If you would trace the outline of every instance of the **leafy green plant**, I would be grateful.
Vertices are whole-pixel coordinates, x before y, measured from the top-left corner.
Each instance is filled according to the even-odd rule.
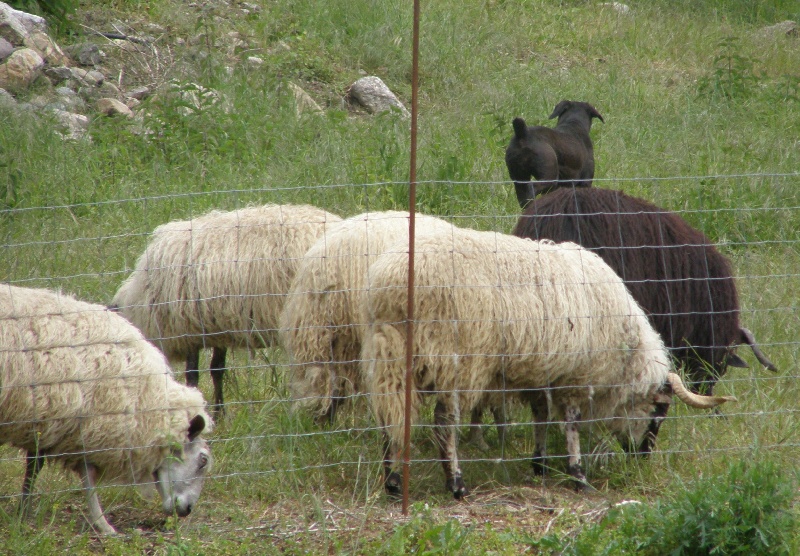
[[[726,98],[744,97],[749,96],[760,79],[754,69],[755,62],[753,58],[739,53],[739,40],[735,37],[728,37],[719,42],[717,46],[718,53],[713,60],[711,74],[699,80],[698,85],[699,92],[704,95],[720,95]]]
[[[653,504],[625,504],[614,509],[600,522],[582,530],[574,537],[549,535],[531,544],[547,553],[579,556],[625,554],[688,556],[706,554],[784,556],[796,554],[799,547],[795,532],[800,524],[800,517],[793,505],[799,478],[776,463],[753,457],[731,464],[727,475],[705,477],[674,486],[672,494]]]
[[[460,554],[471,532],[471,528],[465,528],[456,520],[450,519],[442,523],[436,523],[426,503],[421,509],[418,504],[414,509],[414,517],[408,522],[398,527],[393,534],[389,541],[380,548],[378,554],[414,554],[422,556]]]

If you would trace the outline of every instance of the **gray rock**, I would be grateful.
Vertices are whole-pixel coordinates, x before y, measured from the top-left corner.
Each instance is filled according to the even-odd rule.
[[[15,47],[8,41],[0,36],[0,62],[6,59],[14,51]]]
[[[99,92],[102,96],[114,98],[121,99],[123,96],[121,92],[117,86],[113,83],[109,81],[104,81],[99,88]]]
[[[601,8],[607,8],[617,12],[619,14],[628,14],[630,11],[630,7],[624,3],[616,2],[607,2],[599,4]]]
[[[14,51],[0,66],[0,87],[11,91],[22,90],[26,88],[40,75],[45,63],[39,54],[31,49],[24,48]]]
[[[55,109],[50,111],[56,118],[58,122],[62,127],[60,134],[64,139],[79,139],[84,137],[89,126],[89,118],[83,115],[70,112],[63,110]]]
[[[75,91],[67,87],[58,87],[55,91],[56,95],[56,99],[52,102],[50,106],[72,112],[84,112],[86,109],[86,104]]]
[[[63,66],[57,67],[50,67],[45,69],[44,72],[45,76],[50,80],[53,85],[58,85],[72,78],[72,73],[69,67]]]
[[[797,22],[790,20],[786,20],[777,24],[763,28],[761,31],[762,34],[768,36],[798,36],[800,33]]]
[[[138,87],[128,92],[127,95],[129,97],[140,101],[143,100],[151,95],[151,90],[147,87],[141,86],[143,87]]]
[[[0,37],[5,39],[14,46],[22,46],[25,39],[31,32],[37,29],[37,22],[40,22],[42,32],[46,27],[43,18],[13,9],[7,4],[0,2]]]
[[[96,102],[96,107],[99,112],[107,116],[122,115],[126,117],[133,117],[133,114],[129,107],[123,103],[113,98],[101,98]]]
[[[26,35],[36,31],[47,32],[47,21],[42,17],[22,11],[11,8],[7,3],[0,2],[0,21],[10,20],[14,20],[15,24],[20,26]]]
[[[297,116],[299,116],[305,113],[316,113],[318,114],[323,112],[322,108],[317,104],[309,94],[296,84],[290,82],[288,85],[294,96]]]
[[[99,65],[103,59],[103,55],[98,46],[93,43],[81,43],[65,48],[66,52],[74,61],[83,66],[93,67]]]
[[[100,71],[92,70],[87,72],[84,79],[86,83],[92,86],[98,87],[102,85],[105,81],[105,77]]]
[[[411,115],[405,107],[379,77],[373,76],[368,76],[360,79],[351,85],[349,92],[351,98],[363,106],[371,113],[378,113],[394,109],[398,109],[405,118]]]
[[[0,107],[13,107],[17,105],[17,102],[13,95],[4,89],[0,88]]]
[[[24,45],[37,51],[49,66],[58,66],[65,65],[68,61],[67,57],[49,35],[40,31],[33,31],[24,41]]]

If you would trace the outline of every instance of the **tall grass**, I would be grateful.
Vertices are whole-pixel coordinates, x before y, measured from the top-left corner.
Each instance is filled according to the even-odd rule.
[[[716,419],[676,405],[659,438],[659,450],[649,461],[627,460],[598,430],[584,438],[590,480],[601,493],[580,498],[561,486],[558,475],[543,482],[531,476],[528,462],[533,442],[528,412],[514,406],[509,441],[501,450],[492,428],[486,428],[491,451],[461,446],[465,476],[480,503],[456,506],[447,495],[429,428],[414,430],[412,498],[422,503],[411,522],[397,522],[397,508],[382,495],[379,435],[362,398],[328,430],[291,411],[286,387],[287,357],[279,348],[253,354],[234,353],[226,384],[230,404],[212,439],[217,466],[199,507],[187,523],[155,518],[157,507],[122,488],[102,492],[105,506],[130,534],[126,542],[107,541],[101,546],[111,553],[380,552],[519,552],[555,529],[559,550],[604,536],[579,516],[604,514],[608,503],[631,497],[643,502],[653,520],[652,540],[687,515],[692,492],[703,488],[719,505],[736,500],[740,481],[765,489],[749,506],[777,516],[770,529],[778,535],[791,531],[769,499],[784,505],[797,478],[777,471],[793,465],[800,436],[796,412],[799,274],[800,169],[800,43],[796,38],[764,36],[759,28],[799,15],[793,2],[631,2],[628,16],[585,1],[501,0],[467,3],[448,1],[423,4],[417,208],[474,228],[511,231],[519,211],[502,159],[515,115],[544,126],[555,103],[565,98],[592,102],[606,119],[593,127],[598,186],[621,189],[676,211],[718,243],[734,264],[746,327],[752,329],[781,373],[764,372],[745,349],[738,350],[752,368],[732,370],[718,388],[740,398]],[[344,216],[372,210],[408,207],[409,124],[396,113],[369,116],[345,104],[347,86],[363,74],[378,74],[408,105],[410,101],[410,6],[398,0],[256,2],[262,12],[245,17],[223,5],[128,1],[93,3],[82,14],[88,18],[128,17],[134,26],[146,16],[169,28],[162,41],[180,37],[189,47],[158,43],[172,74],[142,76],[146,82],[175,84],[142,103],[137,121],[94,118],[86,141],[63,141],[48,118],[0,107],[0,282],[65,289],[87,300],[107,303],[146,245],[150,231],[166,221],[263,202],[308,202]],[[90,553],[102,547],[85,532],[82,497],[73,478],[54,468],[44,471],[39,512],[32,521],[18,520],[14,509],[24,466],[14,450],[0,451],[0,551],[48,553],[68,538],[75,553]],[[326,109],[323,116],[297,116],[287,81],[302,85]],[[198,85],[216,90],[223,101],[188,110],[180,94]],[[619,535],[641,525],[621,509],[605,522]],[[766,457],[763,469],[736,465],[757,451]],[[253,70],[241,61],[256,53],[265,65]],[[711,532],[736,524],[702,521]],[[554,455],[565,451],[557,433],[551,440]],[[234,31],[248,47],[228,47]],[[796,534],[776,543],[796,548]],[[717,479],[695,484],[698,474]]]

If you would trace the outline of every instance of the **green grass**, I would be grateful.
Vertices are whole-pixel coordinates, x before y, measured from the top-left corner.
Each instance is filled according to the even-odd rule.
[[[85,506],[76,479],[51,465],[42,473],[35,516],[21,521],[14,515],[24,464],[14,449],[0,450],[0,552],[45,555],[66,544],[71,553],[154,554],[339,553],[517,553],[533,547],[558,553],[596,541],[610,547],[640,530],[636,543],[665,536],[678,518],[688,516],[714,533],[735,525],[707,520],[691,504],[693,491],[708,492],[707,502],[722,508],[736,500],[735,484],[755,484],[765,492],[747,503],[772,519],[769,533],[796,550],[796,479],[793,473],[800,434],[796,412],[799,317],[800,148],[800,40],[762,35],[760,28],[799,16],[795,2],[629,2],[633,13],[621,16],[590,1],[493,0],[475,3],[440,2],[422,5],[417,209],[477,228],[510,232],[519,211],[502,159],[515,115],[544,126],[554,105],[563,98],[590,101],[605,117],[593,127],[598,187],[618,188],[678,212],[720,245],[735,267],[745,323],[780,370],[777,376],[759,368],[747,349],[738,351],[753,367],[732,370],[718,388],[740,400],[724,408],[725,418],[714,418],[676,405],[659,438],[659,450],[648,460],[628,460],[600,434],[584,435],[589,480],[600,492],[581,496],[564,487],[557,475],[544,483],[530,474],[531,430],[514,426],[502,457],[492,427],[487,428],[490,452],[463,445],[464,475],[475,493],[468,504],[455,503],[446,492],[428,428],[415,431],[411,491],[414,507],[407,521],[381,491],[380,440],[362,399],[331,429],[321,429],[289,409],[283,352],[235,353],[226,385],[229,413],[212,434],[216,473],[194,514],[186,520],[163,519],[157,505],[128,488],[104,488],[100,498],[124,537],[99,541],[86,531]],[[119,0],[84,4],[73,18],[104,27],[123,19],[138,33],[146,18],[167,27],[156,52],[124,56],[107,44],[108,67],[126,66],[125,84],[165,85],[139,108],[140,120],[93,118],[86,141],[64,141],[53,132],[53,121],[0,108],[0,281],[63,289],[88,300],[107,304],[143,249],[153,228],[167,221],[260,202],[311,203],[346,217],[369,210],[408,208],[409,123],[396,114],[369,116],[344,104],[347,87],[361,75],[377,74],[411,106],[411,8],[401,1],[260,2],[261,13],[244,17],[232,6]],[[301,84],[326,111],[323,116],[298,116],[287,83]],[[190,110],[180,93],[197,89],[192,83],[218,91],[221,101]],[[608,510],[626,498],[639,500],[650,530],[625,509]],[[242,62],[250,54],[265,59],[256,70]],[[563,452],[563,439],[551,437],[553,452]],[[516,407],[513,418],[525,423],[528,414]],[[200,382],[208,398],[211,380],[204,375]],[[233,31],[247,46],[233,46]],[[63,35],[62,46],[80,38]]]

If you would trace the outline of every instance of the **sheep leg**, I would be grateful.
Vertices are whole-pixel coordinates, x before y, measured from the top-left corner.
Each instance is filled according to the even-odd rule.
[[[495,422],[495,426],[497,430],[498,438],[501,447],[505,445],[507,422],[507,417],[505,403],[501,406],[493,406],[491,409]]]
[[[568,404],[564,412],[565,418],[565,430],[568,458],[567,473],[574,478],[574,485],[577,490],[581,490],[587,486],[585,475],[582,468],[579,432],[578,427],[581,416],[579,408],[572,404]]]
[[[528,202],[532,200],[536,195],[533,183],[529,181],[515,181],[514,184],[516,194],[520,207],[524,209]]]
[[[395,456],[399,455],[399,450],[393,450],[393,445],[388,435],[384,434],[384,454],[383,458],[385,478],[384,486],[388,495],[395,497],[399,497],[402,493],[402,479],[399,473],[394,470],[394,463],[398,458]]]
[[[529,400],[534,422],[534,452],[532,458],[533,474],[545,476],[547,468],[547,460],[546,445],[548,424],[548,405],[546,396],[540,392],[537,392],[529,394]]]
[[[467,437],[467,441],[475,445],[479,449],[483,451],[488,451],[489,447],[484,438],[482,426],[482,414],[483,412],[481,407],[475,407],[471,413],[471,419],[469,433]]]
[[[187,385],[193,387],[197,388],[199,384],[199,370],[200,348],[192,348],[187,354],[186,361],[185,380]]]
[[[39,472],[42,468],[44,464],[44,456],[42,452],[38,451],[32,451],[28,450],[26,453],[26,469],[22,488],[22,492],[19,509],[21,515],[26,516],[30,509],[30,498],[36,478]]]
[[[210,364],[210,372],[213,383],[214,393],[214,411],[216,417],[221,417],[224,413],[223,386],[223,379],[225,371],[227,348],[221,347],[214,347],[212,354],[212,358]]]
[[[434,412],[435,436],[436,442],[439,448],[441,461],[443,466],[446,480],[446,489],[453,493],[454,499],[461,499],[469,494],[468,490],[464,483],[458,461],[457,446],[456,418],[454,412],[448,408],[443,402],[437,401]]]
[[[86,493],[90,517],[90,523],[93,528],[100,533],[106,535],[111,535],[116,534],[115,530],[108,522],[105,517],[96,491],[97,469],[92,465],[88,463],[84,463],[83,465],[79,464],[76,466],[76,470],[80,476],[83,487]]]

